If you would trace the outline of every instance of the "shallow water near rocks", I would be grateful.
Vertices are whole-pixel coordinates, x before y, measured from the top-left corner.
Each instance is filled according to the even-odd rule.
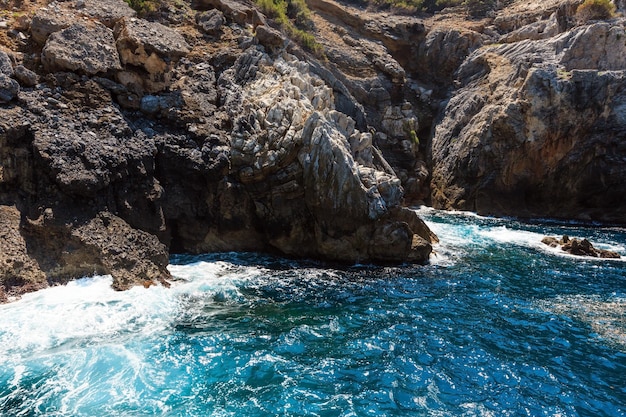
[[[422,216],[442,240],[429,266],[378,267],[363,265],[338,270],[314,263],[235,253],[172,258],[171,273],[180,279],[169,289],[158,287],[117,292],[110,289],[110,277],[92,277],[27,295],[20,301],[0,306],[0,415],[5,416],[407,416],[626,416],[626,261],[573,258],[541,244],[543,235],[588,237],[594,245],[626,255],[626,231],[544,223],[524,224],[515,221],[420,209]]]

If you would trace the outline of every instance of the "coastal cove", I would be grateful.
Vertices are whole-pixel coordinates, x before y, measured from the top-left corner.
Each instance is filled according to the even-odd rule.
[[[91,416],[95,415],[228,416],[304,415],[339,416],[626,416],[626,292],[626,261],[573,257],[540,243],[544,235],[589,238],[597,247],[626,255],[626,230],[546,222],[523,223],[515,220],[483,217],[467,212],[445,212],[422,207],[416,212],[440,239],[428,265],[384,267],[360,264],[338,270],[313,261],[295,261],[243,252],[171,257],[172,286],[135,287],[119,293],[111,288],[111,276],[97,276],[23,295],[20,300],[0,306],[0,410],[2,416]]]

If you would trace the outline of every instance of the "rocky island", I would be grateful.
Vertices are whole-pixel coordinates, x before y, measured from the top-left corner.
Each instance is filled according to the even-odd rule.
[[[429,203],[438,208],[473,210],[485,214],[573,218],[624,224],[626,105],[626,34],[622,3],[603,19],[578,13],[582,0],[478,2],[480,7],[463,4],[438,11],[396,9],[329,0],[309,0],[299,14],[282,18],[264,4],[240,0],[161,1],[139,15],[122,0],[93,0],[4,2],[6,8],[0,18],[0,300],[86,275],[111,273],[115,289],[169,282],[169,254],[221,251],[257,251],[343,262],[426,262],[437,238],[407,204]]]

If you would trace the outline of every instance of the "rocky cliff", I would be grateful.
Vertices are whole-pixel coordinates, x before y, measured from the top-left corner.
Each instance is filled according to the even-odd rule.
[[[302,50],[287,47],[289,42],[252,5],[227,1],[173,6],[148,20],[140,18],[122,0],[82,1],[38,4],[22,19],[15,18],[0,56],[0,299],[86,275],[105,272],[113,276],[115,289],[166,282],[170,279],[166,268],[169,253],[251,250],[345,262],[427,262],[435,237],[413,211],[402,207],[403,189],[397,175],[376,148],[364,118],[359,119],[359,104],[340,81],[330,83],[318,61],[305,62]]]
[[[437,208],[471,210],[486,214],[573,219],[625,224],[624,189],[624,134],[626,127],[624,115],[625,26],[623,2],[616,2],[617,14],[601,21],[576,13],[583,0],[517,1],[492,2],[491,8],[473,16],[463,7],[445,9],[433,15],[395,15],[392,10],[359,9],[352,3],[338,3],[332,0],[310,0],[319,36],[332,62],[329,67],[363,106],[367,119],[377,129],[373,139],[403,181],[409,201],[430,203]]]
[[[436,238],[405,204],[429,203],[438,208],[472,210],[486,214],[573,219],[626,224],[624,201],[626,112],[624,2],[617,2],[617,14],[597,20],[576,13],[583,0],[508,1],[486,2],[479,8],[454,7],[431,14],[382,7],[367,3],[308,0],[307,33],[314,38],[316,53],[307,52],[288,36],[287,26],[263,14],[255,4],[242,0],[161,1],[158,9],[141,18],[121,0],[33,1],[0,16],[0,202],[3,235],[0,261],[1,297],[92,273],[112,273],[117,288],[168,281],[167,260],[169,253],[248,250],[338,261],[425,262]]]
[[[576,22],[572,2],[562,2],[549,17],[526,24],[500,37],[499,42],[475,49],[459,68],[455,76],[457,86],[443,110],[432,139],[432,202],[436,207],[466,209],[490,214],[587,220],[624,224],[626,220],[626,202],[623,198],[626,188],[626,91],[625,87],[626,51],[625,19],[617,17],[608,21]]]

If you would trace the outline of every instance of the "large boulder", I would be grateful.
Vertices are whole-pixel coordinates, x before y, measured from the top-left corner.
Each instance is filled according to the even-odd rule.
[[[93,75],[99,73],[105,73],[109,71],[121,69],[121,66],[112,31],[104,25],[97,23],[86,24],[76,23],[67,28],[51,34],[42,51],[41,59],[44,67],[48,72],[61,71],[75,71],[81,73]]]

